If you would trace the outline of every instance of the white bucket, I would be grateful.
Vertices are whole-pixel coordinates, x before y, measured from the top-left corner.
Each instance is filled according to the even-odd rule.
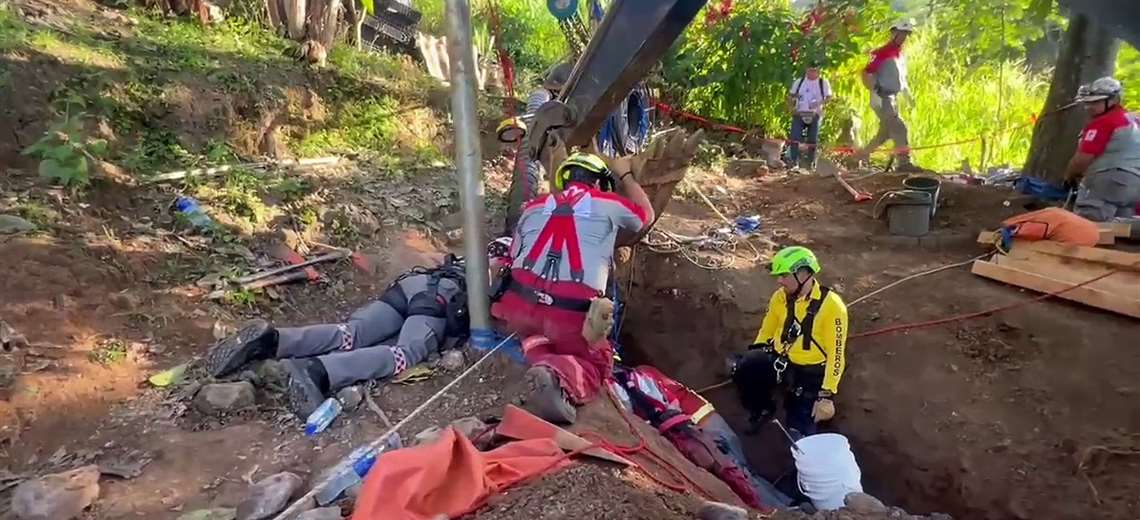
[[[798,473],[798,484],[800,489],[812,502],[818,510],[833,510],[844,506],[846,494],[863,491],[861,484],[861,473],[847,439],[843,435],[832,433],[823,433],[802,438],[795,444],[799,449],[791,449]]]

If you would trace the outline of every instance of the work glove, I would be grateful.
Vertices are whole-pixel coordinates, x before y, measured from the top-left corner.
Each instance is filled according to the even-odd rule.
[[[818,423],[829,420],[835,416],[835,406],[831,398],[823,398],[817,399],[813,407],[812,414],[813,420]]]
[[[589,345],[593,345],[607,338],[612,330],[614,325],[614,305],[613,301],[607,298],[595,298],[591,302],[586,319],[583,324],[582,333]]]

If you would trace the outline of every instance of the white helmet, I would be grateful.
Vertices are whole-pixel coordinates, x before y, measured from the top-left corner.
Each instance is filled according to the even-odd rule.
[[[906,19],[898,21],[892,25],[890,29],[893,31],[910,32],[914,32],[916,24],[914,19]]]
[[[1122,93],[1123,88],[1121,82],[1111,77],[1102,77],[1087,85],[1083,85],[1079,87],[1075,101],[1081,103],[1087,103],[1106,100],[1119,99]]]

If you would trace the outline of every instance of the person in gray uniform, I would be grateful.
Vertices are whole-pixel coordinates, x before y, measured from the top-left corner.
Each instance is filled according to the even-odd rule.
[[[218,377],[233,373],[250,361],[273,358],[282,360],[289,377],[287,395],[290,408],[302,418],[307,417],[330,394],[360,381],[388,378],[424,360],[429,353],[459,344],[468,333],[464,261],[449,254],[442,265],[432,268],[418,267],[398,277],[378,299],[358,309],[345,322],[293,327],[275,327],[265,320],[256,320],[213,345],[206,358],[206,369],[211,376]]]

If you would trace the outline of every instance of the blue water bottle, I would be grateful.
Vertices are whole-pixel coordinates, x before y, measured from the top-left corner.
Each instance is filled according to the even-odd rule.
[[[195,228],[203,230],[210,229],[213,225],[213,221],[202,209],[197,200],[191,197],[183,196],[179,196],[174,203],[174,208]]]
[[[320,406],[309,415],[306,421],[304,430],[306,436],[314,436],[325,430],[339,414],[342,410],[342,406],[338,399],[331,397],[325,400]]]

